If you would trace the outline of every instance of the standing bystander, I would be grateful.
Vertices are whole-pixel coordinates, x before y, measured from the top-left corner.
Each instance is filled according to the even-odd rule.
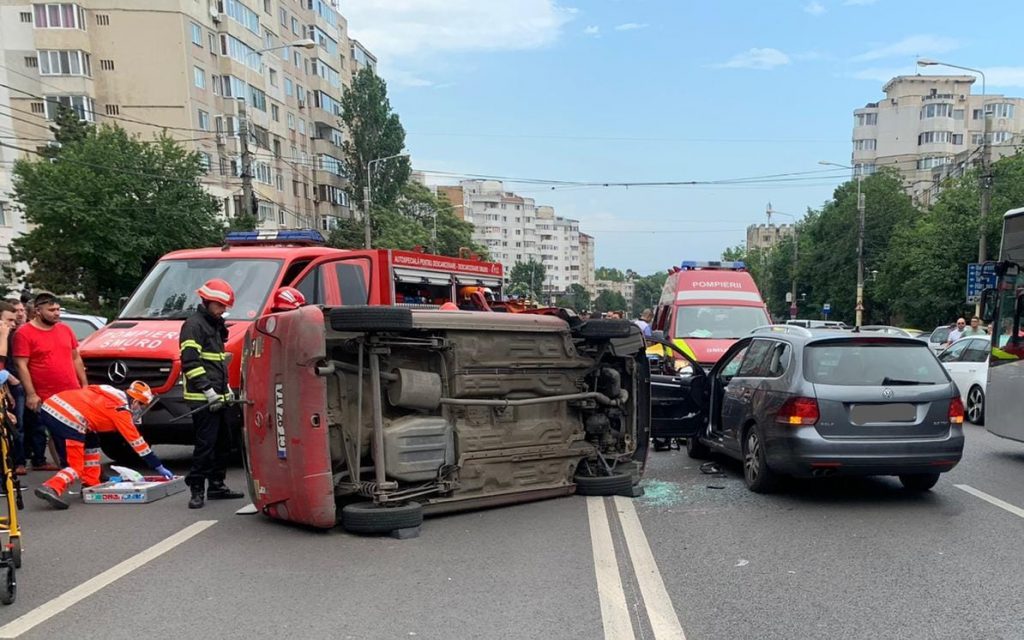
[[[987,330],[981,327],[981,321],[979,317],[975,316],[971,318],[970,326],[962,331],[962,337],[987,336],[988,334]]]
[[[652,331],[650,323],[653,317],[652,309],[647,308],[642,311],[639,319],[634,320],[634,322],[641,330],[644,336],[648,338],[652,336]]]
[[[53,293],[44,292],[37,295],[34,301],[35,317],[16,331],[13,352],[20,381],[25,388],[26,404],[26,447],[31,455],[33,468],[39,470],[57,470],[56,466],[47,463],[45,457],[46,433],[37,415],[42,403],[54,394],[87,386],[84,364],[78,352],[78,342],[72,330],[60,322],[61,302]],[[59,460],[61,464],[66,466],[66,460]]]
[[[0,369],[7,372],[7,384],[13,404],[10,408],[15,418],[11,444],[11,458],[17,475],[25,475],[24,432],[23,422],[24,404],[24,390],[17,376],[13,374],[15,368],[13,357],[13,339],[16,328],[16,307],[9,301],[2,301],[0,305]],[[1,409],[6,410],[7,406]]]
[[[961,317],[957,320],[954,328],[949,332],[946,344],[947,346],[955,342],[964,336],[964,333],[966,325],[965,319]]]

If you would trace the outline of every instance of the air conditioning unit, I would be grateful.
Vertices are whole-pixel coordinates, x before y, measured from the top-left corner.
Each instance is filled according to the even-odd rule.
[[[215,135],[215,142],[217,145],[221,145],[225,144],[225,137],[223,134],[219,133]]]
[[[301,109],[305,108],[306,104],[306,100],[302,98],[298,99],[298,108]]]
[[[211,5],[209,9],[210,14],[211,18],[214,23],[219,24],[222,19],[221,15],[218,11],[217,6]]]

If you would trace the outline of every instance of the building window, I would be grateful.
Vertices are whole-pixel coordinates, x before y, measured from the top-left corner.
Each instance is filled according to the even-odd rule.
[[[97,25],[102,26],[110,26],[110,18],[108,14],[97,14],[95,17]]]
[[[275,104],[271,104],[271,117],[274,122],[279,122],[279,107]]]
[[[288,25],[288,13],[286,9],[280,7],[279,12],[279,20],[281,25],[286,26]]]
[[[293,16],[291,19],[291,30],[294,35],[298,36],[300,35],[299,24],[297,18]]]
[[[872,175],[876,170],[875,164],[859,164],[854,164],[854,171],[855,175]]]
[[[964,138],[963,134],[954,134],[952,137],[952,143],[955,145],[963,145],[963,142]]]
[[[1012,132],[1006,131],[997,131],[992,133],[992,140],[993,144],[997,144],[1008,143],[1012,141],[1014,136]]]
[[[85,30],[85,15],[83,9],[76,4],[64,3],[58,4],[38,4],[33,7],[36,28],[46,28],[55,29],[60,28]]]
[[[65,51],[41,51],[37,52],[39,63],[40,75],[47,76],[59,76],[63,75],[82,76],[91,76],[90,54],[80,51]]]
[[[953,135],[950,131],[930,131],[919,134],[918,139],[918,145],[931,144],[936,144],[951,143]]]
[[[197,46],[202,47],[202,30],[201,26],[195,23],[191,23],[191,40],[193,44]]]
[[[95,115],[94,102],[91,97],[78,95],[80,96],[46,96],[45,101],[46,118],[49,120],[55,120],[57,113],[57,105],[63,105],[71,109],[75,112],[79,119],[91,122],[95,121]]]
[[[198,128],[203,131],[209,131],[210,124],[209,113],[199,108],[198,113]]]
[[[295,128],[295,118],[293,114],[288,112],[287,117],[287,125],[289,129],[294,130]]]
[[[22,23],[32,23],[32,12],[20,12],[20,19]]]
[[[339,55],[338,42],[323,30],[315,26],[310,26],[309,31],[309,37],[318,43],[317,44],[328,52],[332,59]]]
[[[198,88],[205,89],[206,87],[206,79],[205,72],[202,68],[198,67],[194,67],[194,86]]]
[[[305,135],[306,131],[306,123],[304,119],[300,118],[299,120],[298,118],[298,130],[301,135]]]
[[[35,56],[28,56],[24,58],[25,66],[29,68],[38,68],[38,58]]]
[[[278,87],[278,72],[274,69],[269,69],[268,72],[270,85],[274,87]]]
[[[858,139],[854,141],[854,150],[861,151],[876,150],[877,144],[877,139]]]
[[[272,7],[271,0],[263,0],[264,10],[265,14],[271,15],[272,13]]]
[[[208,39],[209,49],[212,55],[217,56],[217,51],[216,36],[212,33],[208,33]]]
[[[257,51],[237,38],[227,34],[221,34],[220,37],[221,44],[220,51],[222,55],[226,55],[256,71],[262,71],[261,66],[261,54]]]
[[[994,103],[992,104],[985,105],[985,112],[996,118],[1014,118],[1014,105],[1011,103]],[[974,119],[981,119],[979,116]]]
[[[113,105],[107,104],[105,108],[106,115],[110,116],[114,116],[119,115],[119,105]]]
[[[275,176],[275,186],[277,191],[283,192],[284,188],[284,179],[282,174],[279,171]]]
[[[202,151],[199,151],[198,153],[200,161],[200,165],[202,169],[204,174],[209,174],[211,166],[211,158],[210,154]]]
[[[963,121],[965,116],[965,110],[961,109],[954,109],[953,116],[954,120]]]
[[[927,158],[922,158],[917,161],[917,170],[926,170],[936,168],[950,163],[952,158],[944,157],[925,157]]]
[[[952,104],[944,103],[935,103],[922,106],[920,113],[920,119],[943,117],[952,118],[954,109]]]
[[[259,35],[260,33],[259,17],[256,13],[237,0],[219,0],[220,12],[224,13],[253,33]]]
[[[108,71],[115,71],[115,65],[113,60],[105,59],[101,59],[101,70]]]
[[[289,78],[285,76],[284,83],[285,95],[289,97],[294,95],[294,86],[293,81]]]
[[[855,126],[871,126],[877,124],[877,113],[864,113],[860,114],[855,114]]]
[[[254,108],[264,112],[267,112],[267,104],[265,92],[249,84],[249,96],[251,103]]]
[[[211,89],[214,95],[218,96],[222,95],[222,83],[221,76],[215,74],[211,74]]]
[[[6,207],[6,203],[0,200],[0,226],[9,226],[7,220]]]

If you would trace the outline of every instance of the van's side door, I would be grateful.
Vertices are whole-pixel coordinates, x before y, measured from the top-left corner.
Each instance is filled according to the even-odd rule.
[[[343,256],[345,257],[330,256],[313,261],[298,277],[294,286],[303,293],[308,304],[330,306],[380,304],[380,292],[374,289],[375,281],[372,256],[367,255]]]

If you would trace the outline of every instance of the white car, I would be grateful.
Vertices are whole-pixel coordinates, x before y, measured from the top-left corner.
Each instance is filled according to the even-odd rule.
[[[938,354],[938,358],[958,387],[965,409],[965,416],[970,422],[980,425],[984,423],[984,416],[988,365],[991,343],[988,337],[966,337],[955,342],[950,347]]]
[[[102,328],[107,323],[107,319],[99,316],[70,313],[66,313],[62,312],[60,318],[62,322],[70,327],[79,341],[80,341]]]

